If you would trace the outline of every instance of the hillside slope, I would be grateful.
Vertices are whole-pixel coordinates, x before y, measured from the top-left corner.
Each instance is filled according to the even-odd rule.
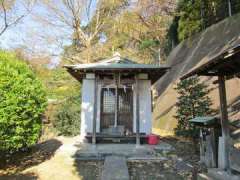
[[[177,123],[176,119],[173,117],[175,114],[175,105],[177,98],[177,94],[174,88],[176,84],[180,77],[194,67],[200,62],[207,58],[212,57],[228,47],[233,43],[240,42],[240,14],[239,14],[218,23],[210,27],[201,33],[191,38],[184,41],[177,46],[170,54],[167,60],[168,65],[171,66],[171,70],[163,77],[155,83],[154,87],[157,93],[157,97],[155,103],[153,117],[153,131],[161,135],[168,135],[173,133],[173,130]],[[236,107],[238,107],[238,101],[240,101],[240,81],[237,77],[236,79],[228,80],[226,84],[229,109],[231,112],[231,119],[240,118],[236,112]],[[213,89],[210,94],[213,101],[213,108],[218,110],[219,102],[218,87],[212,84],[215,78],[209,78],[203,77],[202,79]]]

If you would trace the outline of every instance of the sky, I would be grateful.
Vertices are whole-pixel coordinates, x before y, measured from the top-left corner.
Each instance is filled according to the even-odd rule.
[[[0,38],[0,49],[7,49],[24,48],[28,50],[28,52],[36,55],[45,54],[50,54],[53,63],[58,63],[60,56],[63,51],[63,46],[70,45],[71,43],[70,38],[66,38],[72,34],[71,30],[66,28],[62,29],[55,28],[52,26],[46,26],[42,24],[38,17],[44,18],[48,18],[48,12],[41,4],[37,3],[33,7],[30,14],[29,14],[16,25],[9,28]],[[22,5],[22,0],[16,0],[16,4],[14,7],[14,12],[19,15],[25,14],[25,9]],[[91,9],[91,14],[93,14],[96,7],[97,0],[93,0],[93,3]],[[87,18],[83,16],[83,24],[87,24]],[[3,22],[1,18],[0,24],[1,26]],[[56,36],[52,37],[52,35],[53,34]]]

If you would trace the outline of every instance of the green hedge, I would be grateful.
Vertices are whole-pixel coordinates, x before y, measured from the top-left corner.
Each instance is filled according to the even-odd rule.
[[[41,82],[37,79],[35,75],[28,66],[27,64],[22,61],[18,60],[14,54],[8,52],[0,51],[0,152],[12,152],[18,150],[22,148],[26,148],[36,143],[38,139],[41,132],[41,117],[44,112],[47,102],[46,98],[46,94]]]
[[[53,123],[54,127],[58,130],[60,136],[61,135],[68,136],[72,136],[79,135],[80,133],[80,125],[81,121],[80,118],[81,110],[80,112],[81,105],[80,101],[81,103],[80,93],[78,92],[80,94],[74,94],[61,103],[57,109]]]

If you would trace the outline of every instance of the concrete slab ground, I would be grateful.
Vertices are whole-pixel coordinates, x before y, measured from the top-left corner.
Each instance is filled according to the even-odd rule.
[[[172,146],[166,143],[161,143],[157,145],[143,145],[137,146],[134,144],[100,144],[94,145],[85,143],[83,144],[77,144],[75,145],[78,149],[75,155],[76,155],[77,158],[87,158],[94,157],[98,158],[105,157],[109,155],[119,156],[123,156],[127,158],[137,157],[141,158],[150,157],[152,158],[155,157],[157,152],[169,152],[173,150]]]
[[[128,169],[127,162],[142,161],[155,161],[162,162],[168,160],[163,157],[159,157],[159,153],[165,153],[169,152],[173,150],[172,146],[164,142],[157,145],[140,145],[136,146],[135,144],[97,144],[95,145],[87,143],[79,143],[75,145],[78,149],[75,154],[75,158],[77,161],[86,160],[94,160],[92,159],[101,160],[105,160],[102,175],[100,180],[129,180],[129,174]]]
[[[104,163],[104,166],[102,174],[101,180],[129,180],[129,176],[128,169],[126,161],[126,158],[122,156],[107,156]]]
[[[78,149],[73,157],[78,161],[85,160],[105,160],[102,175],[100,180],[129,180],[129,174],[128,169],[127,162],[142,161],[155,161],[162,162],[168,160],[164,157],[159,157],[159,153],[166,153],[174,150],[172,146],[164,142],[157,145],[140,145],[136,146],[135,144],[97,144],[95,145],[87,143],[79,143],[74,145]]]

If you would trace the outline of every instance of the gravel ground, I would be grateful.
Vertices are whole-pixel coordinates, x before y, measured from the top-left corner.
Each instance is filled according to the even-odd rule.
[[[103,168],[103,166],[104,162],[102,161],[78,161],[76,162],[77,166],[77,170],[79,174],[80,177],[84,180],[100,180],[101,175]]]
[[[166,160],[159,162],[128,162],[129,173],[131,180],[191,180],[195,180],[198,172],[205,172],[206,168],[203,165],[199,164],[199,154],[198,149],[199,149],[198,145],[194,146],[192,142],[187,140],[172,138],[162,138],[161,141],[170,144],[174,149],[173,151],[166,153],[159,153],[158,156],[162,157],[166,157]]]
[[[132,180],[183,180],[185,179],[184,176],[178,174],[173,168],[170,163],[170,162],[130,162],[128,163],[130,178]]]

